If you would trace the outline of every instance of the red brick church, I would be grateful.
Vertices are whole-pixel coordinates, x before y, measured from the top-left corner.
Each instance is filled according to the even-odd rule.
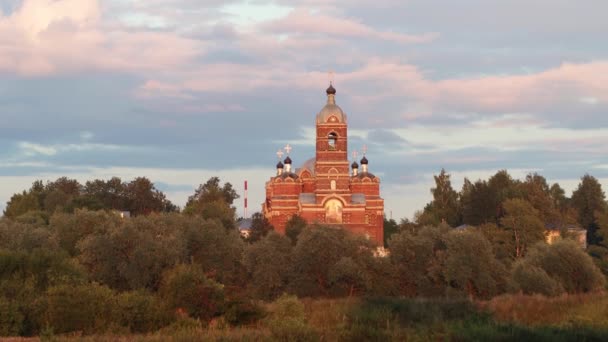
[[[308,160],[298,169],[292,168],[292,161],[289,155],[291,147],[286,147],[287,157],[277,164],[276,175],[266,183],[266,200],[263,206],[263,213],[279,233],[284,234],[287,221],[294,215],[299,215],[310,223],[316,222],[336,226],[358,234],[362,234],[379,245],[383,245],[383,227],[384,201],[380,196],[380,179],[369,172],[369,162],[365,155],[360,161],[360,167],[356,160],[350,166],[348,155],[347,116],[335,102],[336,89],[331,85],[327,90],[327,103],[316,116],[316,157]],[[282,158],[281,151],[278,158]]]

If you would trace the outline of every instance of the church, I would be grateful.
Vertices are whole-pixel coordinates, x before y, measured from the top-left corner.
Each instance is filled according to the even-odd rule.
[[[282,161],[283,151],[278,152],[279,161],[276,167],[276,173],[265,185],[266,199],[263,205],[263,213],[279,233],[284,234],[287,221],[294,215],[299,215],[309,223],[317,223],[334,226],[362,235],[379,245],[383,245],[384,200],[380,196],[380,179],[370,172],[368,160],[364,153],[359,165],[356,159],[351,163],[348,158],[347,116],[336,103],[336,90],[331,83],[326,91],[327,103],[316,116],[316,156],[306,161],[298,168],[293,168],[289,144],[285,149],[287,156]]]

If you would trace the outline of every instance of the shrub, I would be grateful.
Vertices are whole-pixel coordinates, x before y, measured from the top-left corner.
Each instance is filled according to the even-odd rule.
[[[521,292],[528,295],[533,294],[540,294],[548,296],[555,296],[565,291],[559,282],[549,276],[543,269],[533,265],[528,265],[519,261],[513,267],[511,274],[511,280],[509,286],[511,292]]]
[[[115,306],[113,299],[114,294],[112,290],[107,287],[92,283],[94,284],[72,285],[60,285],[49,288],[46,298],[46,309],[45,316],[49,326],[53,328],[55,333],[62,333],[78,331],[84,332],[85,334],[103,332],[111,325]]]
[[[591,257],[582,250],[576,242],[565,240],[561,240],[552,245],[548,245],[544,243],[540,243],[536,245],[530,250],[529,255],[524,258],[523,263],[526,266],[535,266],[542,269],[551,277],[560,283],[564,290],[570,293],[576,293],[593,291],[604,287],[605,283],[605,279],[602,273],[594,263]]]
[[[121,293],[117,298],[117,305],[116,320],[119,325],[129,328],[130,332],[142,333],[155,331],[170,322],[171,318],[167,311],[162,305],[157,297],[143,290],[135,291]]]
[[[278,341],[316,341],[320,338],[317,333],[313,328],[309,326],[306,320],[303,304],[294,296],[283,295],[273,303],[273,311],[272,315],[268,321],[268,326],[274,339]]]
[[[171,269],[164,274],[160,290],[161,294],[169,308],[175,310],[185,310],[190,317],[197,318],[207,321],[222,312],[224,300],[224,294],[223,285],[207,278],[198,264],[182,264]]]
[[[25,317],[20,311],[17,303],[8,300],[0,296],[0,336],[16,336],[21,334],[22,330],[23,322]]]

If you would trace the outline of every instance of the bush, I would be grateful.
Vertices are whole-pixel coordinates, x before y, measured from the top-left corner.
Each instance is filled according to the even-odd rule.
[[[242,298],[236,298],[226,302],[225,307],[224,318],[226,322],[233,326],[247,325],[258,321],[266,316],[266,312],[263,307],[250,299]]]
[[[576,293],[587,292],[600,289],[605,286],[605,279],[602,273],[594,263],[591,257],[582,250],[576,242],[565,240],[561,240],[552,245],[548,245],[544,243],[540,243],[536,245],[530,250],[528,255],[524,258],[523,263],[526,267],[535,266],[544,270],[550,277],[554,279],[569,293]]]
[[[548,296],[557,296],[565,291],[559,282],[552,278],[541,268],[532,265],[528,265],[519,261],[513,267],[511,274],[511,280],[509,286],[511,292],[521,292],[528,295],[535,294],[540,294]]]
[[[319,336],[315,330],[307,324],[303,304],[294,296],[283,295],[274,302],[272,315],[268,321],[268,326],[274,339],[278,341],[315,341],[319,340]]]
[[[157,297],[145,291],[141,290],[122,293],[117,297],[117,307],[116,320],[121,326],[126,327],[132,332],[140,333],[156,331],[170,322],[171,317],[161,303]]]
[[[111,326],[115,308],[114,295],[113,291],[107,287],[92,283],[94,284],[72,285],[60,285],[52,287],[47,291],[45,317],[49,326],[53,328],[55,333],[65,333],[69,332],[80,331],[86,334],[104,332]]]
[[[164,274],[160,290],[161,294],[169,308],[175,310],[185,310],[190,317],[197,318],[207,321],[222,312],[224,301],[224,294],[223,285],[207,278],[198,264],[182,264],[171,269]]]
[[[16,336],[21,334],[22,330],[23,322],[25,317],[20,311],[17,303],[8,300],[4,298],[0,297],[0,336]]]

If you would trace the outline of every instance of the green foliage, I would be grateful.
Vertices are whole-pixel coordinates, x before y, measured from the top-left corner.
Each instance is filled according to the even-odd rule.
[[[587,174],[581,178],[581,182],[573,193],[572,196],[572,206],[577,209],[579,217],[578,218],[581,225],[588,230],[588,242],[595,245],[598,241],[595,235],[596,223],[596,213],[600,213],[606,211],[606,198],[600,184],[596,178]]]
[[[204,273],[200,265],[194,264],[181,264],[167,271],[163,276],[163,280],[159,292],[171,310],[183,310],[191,317],[207,321],[219,314],[223,310],[224,300],[224,286],[213,281],[207,278]]]
[[[461,215],[458,200],[458,194],[452,187],[449,174],[443,169],[442,169],[439,175],[434,175],[435,187],[430,189],[433,196],[433,200],[425,208],[422,216],[418,223],[425,225],[437,225],[441,223],[446,223],[453,227],[458,226],[461,222]]]
[[[359,265],[365,265],[366,259],[371,258],[371,245],[366,241],[351,235],[343,229],[319,226],[311,226],[302,232],[292,254],[290,285],[290,291],[301,296],[311,296],[330,295],[331,286],[330,273],[335,264],[345,257],[349,257]]]
[[[293,296],[283,295],[274,302],[272,313],[267,323],[274,340],[281,341],[318,341],[320,336],[307,324],[304,307],[297,298]]]
[[[22,332],[23,322],[25,318],[23,313],[21,311],[18,303],[4,298],[0,296],[0,336],[19,336]]]
[[[184,249],[180,231],[173,226],[178,224],[180,217],[170,215],[161,215],[141,216],[119,222],[119,226],[114,224],[97,226],[94,231],[88,235],[77,244],[80,251],[78,259],[87,269],[94,279],[115,289],[124,290],[133,290],[141,288],[145,288],[153,290],[157,289],[163,272],[184,259]]]
[[[250,233],[246,240],[251,243],[251,242],[255,242],[266,236],[269,232],[274,231],[274,228],[267,218],[261,213],[257,212],[252,215],[252,221],[250,229]]]
[[[530,251],[529,255],[524,258],[523,262],[526,266],[531,265],[543,269],[547,274],[558,282],[567,293],[574,293],[587,292],[603,288],[605,285],[605,279],[601,272],[593,262],[590,256],[585,253],[576,242],[565,240],[561,240],[551,245],[541,243],[537,244]]]
[[[84,187],[75,180],[62,177],[55,181],[44,184],[40,181],[36,181],[29,190],[13,195],[7,204],[4,215],[9,218],[18,219],[23,222],[41,224],[47,222],[53,213],[60,212],[70,213],[77,209],[86,208],[92,210],[109,210],[130,211],[132,215],[148,214],[154,212],[176,211],[177,207],[167,200],[164,194],[155,188],[154,184],[145,177],[139,177],[128,183],[123,183],[119,178],[115,177],[108,181],[96,180],[87,182]]]
[[[233,205],[234,200],[240,197],[233,188],[231,184],[227,182],[221,187],[219,177],[211,177],[205,184],[201,184],[189,198],[184,212],[188,214],[193,214],[200,215],[205,219],[217,219],[221,221],[224,227],[231,229],[235,228],[235,223],[236,209]]]
[[[506,270],[503,265],[495,259],[491,245],[483,235],[474,231],[452,231],[445,236],[445,241],[447,248],[447,257],[445,258],[443,271],[445,280],[449,287],[451,293],[465,294],[472,298],[489,298],[504,291],[506,280]]]
[[[401,295],[412,296],[440,296],[445,294],[445,282],[442,264],[446,254],[446,247],[443,237],[447,233],[449,228],[445,226],[439,227],[424,227],[415,231],[407,230],[403,230],[399,233],[394,235],[389,241],[390,259],[395,268],[395,279]]]
[[[394,234],[398,233],[400,228],[396,221],[392,219],[388,220],[385,216],[384,218],[383,225],[384,246],[388,248],[388,242],[392,236]]]
[[[44,317],[47,324],[54,329],[54,333],[63,333],[75,331],[81,331],[86,334],[105,331],[111,326],[115,308],[113,291],[107,287],[92,283],[92,284],[70,285],[66,284],[54,286],[48,289],[45,299],[45,309]]]
[[[136,291],[124,292],[116,296],[116,323],[121,326],[126,327],[132,332],[140,333],[156,331],[167,324],[171,321],[171,317],[158,298],[151,293],[141,290]]]
[[[250,325],[264,318],[267,314],[265,308],[255,301],[244,297],[240,296],[235,298],[230,299],[225,302],[225,308],[223,316],[224,320],[229,324],[233,326]]]
[[[564,292],[564,290],[560,283],[547,274],[542,268],[519,261],[513,267],[511,274],[510,288],[511,292],[520,292],[527,295],[538,294],[549,296],[555,296]]]
[[[244,254],[244,265],[249,273],[251,280],[249,284],[257,297],[264,299],[273,299],[285,291],[287,284],[289,268],[291,263],[291,254],[292,246],[289,239],[276,233],[272,232],[260,241],[247,247]]]
[[[296,245],[298,238],[301,233],[308,225],[307,221],[298,215],[293,215],[287,222],[285,228],[285,235],[291,240],[293,245]]]
[[[527,201],[520,199],[511,199],[505,201],[503,204],[505,216],[500,219],[501,226],[512,234],[514,251],[512,249],[512,255],[516,258],[522,258],[526,253],[528,248],[537,242],[544,240],[544,232],[545,230],[543,222],[540,220],[538,211]]]

